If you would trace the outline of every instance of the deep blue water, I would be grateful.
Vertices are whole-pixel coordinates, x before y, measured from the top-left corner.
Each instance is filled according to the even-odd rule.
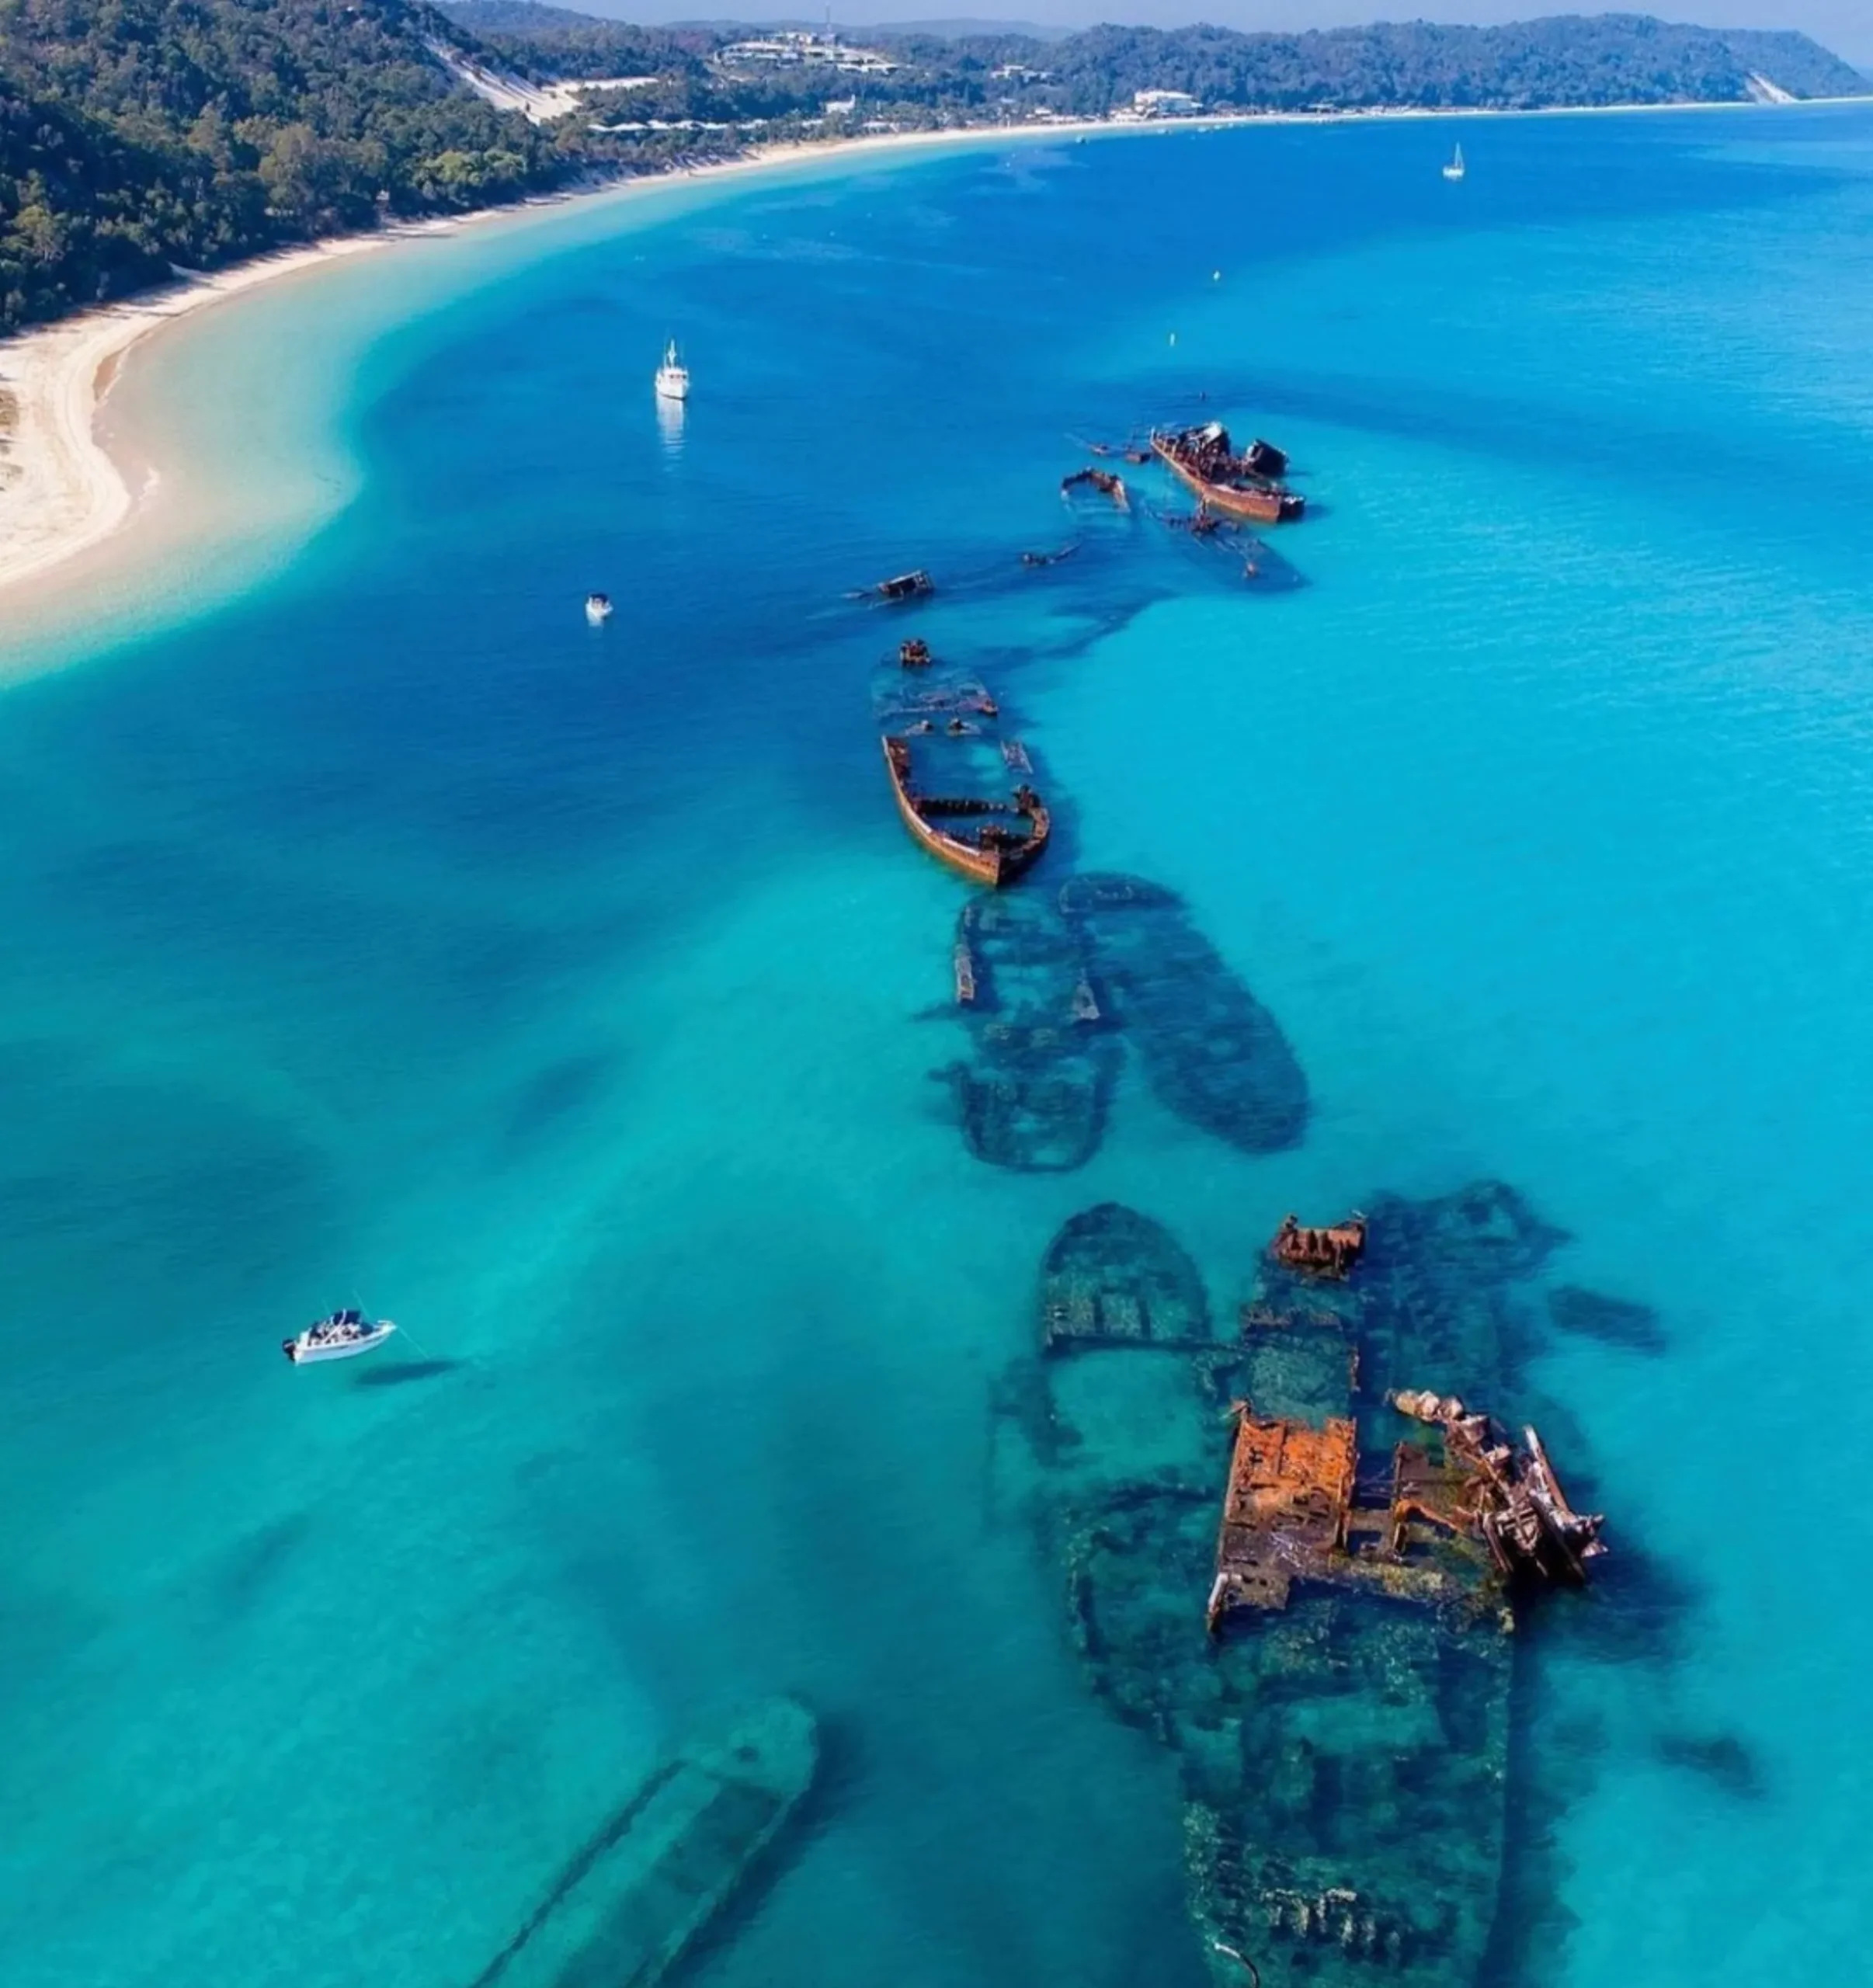
[[[1571,1927],[1540,1978],[1650,1984],[1857,1979],[1873,1917],[1854,1876],[1873,1817],[1857,1461],[1872,1430],[1864,1324],[1873,672],[1864,522],[1873,506],[1873,111],[1503,120],[1465,127],[1469,179],[1444,185],[1437,124],[1296,127],[940,156],[722,186],[523,254],[369,344],[342,417],[363,481],[349,509],[239,599],[0,700],[0,1044],[10,1526],[0,1580],[0,1745],[12,1819],[0,1889],[9,1982],[144,1983],[470,1980],[666,1737],[763,1691],[803,1692],[837,1733],[836,1771],[811,1840],[706,1970],[728,1984],[1196,1983],[1169,1765],[1089,1694],[1063,1636],[1059,1581],[997,1490],[996,1377],[1032,1343],[1035,1264],[1066,1214],[1117,1197],[1176,1227],[1227,1305],[1281,1211],[1505,1178],[1572,1236],[1552,1275],[1656,1308],[1664,1354],[1555,1336],[1536,1373],[1611,1523],[1610,1637],[1548,1650],[1525,1706],[1540,1762],[1523,1821]],[[1135,869],[1173,886],[1287,1033],[1315,1099],[1299,1150],[1250,1159],[1179,1122],[1128,1076],[1098,1157],[1069,1176],[1002,1173],[969,1159],[931,1070],[962,1052],[944,1003],[960,886],[909,846],[883,789],[868,679],[906,624],[853,605],[846,589],[917,564],[946,588],[920,626],[1016,703],[1064,814],[1052,865]],[[1148,517],[1066,516],[1055,492],[1089,439],[1204,411],[1287,444],[1313,507],[1255,585]],[[294,1374],[280,1334],[353,1294],[403,1319],[422,1350]],[[313,286],[186,337],[285,340],[327,307]],[[674,329],[698,381],[680,428],[659,419],[648,374]],[[1079,530],[1083,555],[1037,575],[1014,558]],[[602,634],[578,612],[592,586],[620,603]]]

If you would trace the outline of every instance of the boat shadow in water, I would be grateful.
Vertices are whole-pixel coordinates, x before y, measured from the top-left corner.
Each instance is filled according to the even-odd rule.
[[[426,1357],[397,1364],[370,1368],[356,1376],[356,1385],[360,1388],[391,1388],[440,1378],[466,1366],[468,1362],[453,1357]]]

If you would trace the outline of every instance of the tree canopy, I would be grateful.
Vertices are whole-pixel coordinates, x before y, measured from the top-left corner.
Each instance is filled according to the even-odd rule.
[[[1628,16],[1558,19],[1486,30],[1407,24],[1291,35],[1103,27],[1047,42],[1016,35],[871,34],[895,66],[859,76],[824,60],[763,65],[728,54],[738,30],[638,27],[518,0],[470,0],[439,9],[422,0],[0,0],[0,332],[127,293],[183,267],[212,267],[267,248],[403,217],[466,210],[568,182],[739,148],[757,120],[772,137],[821,131],[828,99],[858,96],[863,116],[927,126],[1051,113],[1103,116],[1150,89],[1182,91],[1213,109],[1513,106],[1743,99],[1769,83],[1795,96],[1864,93],[1866,80],[1798,33],[1727,33]],[[468,71],[532,82],[655,76],[655,84],[542,120],[484,100]]]

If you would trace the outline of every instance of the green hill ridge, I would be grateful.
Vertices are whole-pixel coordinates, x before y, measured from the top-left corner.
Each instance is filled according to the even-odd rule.
[[[738,151],[757,130],[770,138],[822,134],[828,98],[858,96],[860,117],[924,127],[1113,112],[1142,89],[1186,92],[1211,109],[1536,106],[1866,94],[1868,82],[1804,35],[1681,28],[1635,16],[1561,18],[1487,30],[1415,24],[1282,35],[1103,27],[1062,38],[870,33],[894,67],[858,77],[822,59],[772,66],[725,54],[742,30],[640,28],[516,0],[472,0],[440,9],[419,0],[0,0],[0,332],[52,318],[161,282],[174,267],[212,268],[276,247],[403,218],[464,211],[588,179]],[[554,79],[655,76],[650,85],[594,98],[592,111],[540,98],[537,87]]]

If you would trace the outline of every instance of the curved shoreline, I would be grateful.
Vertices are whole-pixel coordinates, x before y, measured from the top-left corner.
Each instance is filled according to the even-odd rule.
[[[39,575],[107,539],[127,520],[135,505],[123,467],[95,433],[97,413],[133,346],[160,328],[287,273],[402,238],[388,233],[310,245],[237,266],[224,273],[187,277],[174,286],[23,334],[0,346],[0,391],[13,401],[12,424],[0,447],[0,471],[11,471],[0,485],[0,592]]]
[[[453,237],[492,222],[520,227],[572,209],[679,191],[697,182],[940,144],[968,146],[1107,128],[1090,125],[896,134],[831,142],[764,148],[722,164],[640,178],[288,248],[212,273],[186,274],[174,285],[0,339],[0,596],[77,585],[81,556],[123,535],[161,486],[158,467],[136,464],[119,444],[98,434],[98,417],[132,353],[153,334],[276,280],[362,254]],[[94,575],[96,562],[83,561],[81,572]]]
[[[156,467],[144,468],[140,488],[132,491],[133,465],[96,433],[99,413],[131,353],[153,333],[280,278],[363,253],[453,236],[471,227],[500,220],[521,225],[550,213],[680,189],[704,180],[939,147],[980,148],[1097,135],[1117,137],[1281,123],[1591,114],[1658,110],[1781,109],[1791,106],[1724,103],[1583,106],[1535,112],[1397,110],[1373,113],[1274,113],[1131,122],[1089,120],[1038,125],[904,133],[759,148],[742,158],[682,173],[659,174],[589,191],[570,193],[289,248],[215,273],[188,276],[173,287],[0,340],[0,595],[14,594],[30,582],[57,584],[58,572],[123,533],[161,485]]]

